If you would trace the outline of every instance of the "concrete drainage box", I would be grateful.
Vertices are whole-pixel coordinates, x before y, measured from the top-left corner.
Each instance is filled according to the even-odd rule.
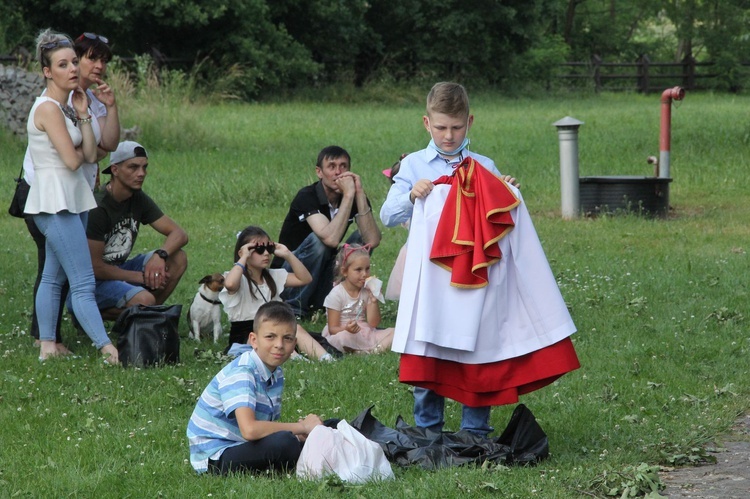
[[[666,217],[669,209],[669,184],[673,179],[668,178],[633,176],[591,176],[589,177],[579,177],[579,191],[581,212],[587,216],[593,216],[605,213],[612,214],[620,212],[636,213],[648,216]]]

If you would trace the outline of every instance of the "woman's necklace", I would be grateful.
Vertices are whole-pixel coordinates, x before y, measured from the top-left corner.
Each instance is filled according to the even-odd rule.
[[[75,110],[70,106],[66,104],[64,105],[60,105],[60,107],[64,115],[74,123],[74,124],[78,122],[77,114]]]
[[[255,287],[257,291],[258,292],[265,303],[268,303],[268,301],[261,290],[259,286],[251,277],[250,280],[251,282]]]

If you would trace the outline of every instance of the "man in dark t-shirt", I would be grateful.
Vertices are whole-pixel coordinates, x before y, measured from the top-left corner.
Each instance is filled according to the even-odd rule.
[[[315,170],[320,181],[299,190],[291,204],[280,233],[279,242],[287,246],[302,261],[313,277],[311,284],[296,288],[287,288],[281,296],[290,304],[298,315],[306,315],[310,310],[323,308],[323,301],[332,288],[334,262],[337,249],[352,222],[356,223],[358,229],[348,238],[347,243],[369,244],[373,248],[380,244],[381,234],[375,221],[370,203],[363,188],[361,178],[350,171],[351,159],[347,151],[337,146],[328,146],[318,154]],[[273,263],[274,268],[287,265],[283,260],[276,258]]]
[[[173,291],[187,268],[187,257],[182,248],[189,242],[186,232],[160,209],[156,204],[142,189],[147,173],[148,156],[144,148],[136,142],[124,141],[110,157],[111,165],[101,173],[111,174],[111,180],[97,194],[97,207],[89,213],[87,235],[96,281],[96,296],[97,304],[105,319],[115,319],[123,309],[136,304],[149,305],[162,305]],[[140,224],[149,225],[166,237],[159,249],[129,258],[139,232]]]

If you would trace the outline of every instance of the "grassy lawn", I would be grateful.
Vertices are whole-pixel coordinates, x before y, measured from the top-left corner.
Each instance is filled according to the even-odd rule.
[[[471,467],[430,472],[396,468],[396,481],[356,486],[264,476],[198,477],[189,465],[185,427],[197,397],[225,360],[216,354],[225,345],[187,340],[187,320],[181,321],[182,364],[156,370],[106,368],[90,343],[65,320],[64,339],[80,358],[40,363],[28,332],[37,253],[23,222],[5,215],[0,218],[0,497],[328,497],[470,497],[501,494],[506,497],[574,497],[603,494],[597,484],[619,472],[625,477],[614,486],[636,479],[635,466],[686,464],[699,461],[704,443],[720,437],[749,403],[748,264],[750,206],[745,176],[750,166],[750,98],[691,93],[673,110],[671,212],[666,221],[619,215],[563,222],[560,216],[558,143],[553,123],[567,114],[585,122],[580,131],[580,175],[650,175],[647,155],[659,155],[659,96],[619,95],[579,96],[573,95],[515,100],[484,94],[471,96],[475,118],[471,149],[493,158],[501,171],[517,177],[555,275],[579,331],[573,338],[583,368],[523,398],[549,436],[552,458],[535,468]],[[348,149],[377,212],[389,187],[381,172],[403,153],[423,148],[429,138],[421,125],[423,101],[409,96],[384,103],[317,104],[307,103],[193,105],[155,97],[121,99],[123,125],[142,127],[141,143],[150,151],[150,173],[144,189],[189,232],[189,269],[170,301],[188,306],[203,275],[231,268],[235,234],[247,224],[260,225],[275,237],[295,191],[314,180],[314,161],[320,148],[335,143]],[[398,382],[398,355],[346,358],[333,364],[294,362],[287,364],[283,420],[314,411],[324,417],[352,418],[369,405],[381,421],[392,426],[399,414],[413,424],[410,388]],[[26,145],[2,132],[0,136],[0,168],[4,173],[4,210]],[[373,257],[373,273],[386,280],[407,231],[385,228],[383,241]],[[514,407],[494,408],[491,423],[502,432]],[[135,251],[153,248],[159,241],[150,228],[143,229]],[[458,429],[461,406],[450,402],[446,409],[447,429]],[[386,305],[384,323],[395,323],[396,304]],[[323,320],[306,325],[320,332]]]

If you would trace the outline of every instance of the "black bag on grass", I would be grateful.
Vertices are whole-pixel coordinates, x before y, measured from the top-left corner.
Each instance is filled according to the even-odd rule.
[[[372,406],[361,413],[349,423],[367,438],[380,444],[388,460],[396,463],[401,466],[418,466],[428,470],[471,464],[480,464],[486,461],[504,465],[533,465],[549,456],[549,446],[547,437],[529,409],[524,404],[519,404],[514,411],[507,427],[500,437],[484,438],[464,430],[457,432],[435,432],[428,429],[408,426],[399,415],[394,429],[384,425],[371,414]]]
[[[173,305],[149,306],[137,305],[127,308],[120,314],[113,327],[112,332],[118,335],[117,344],[119,359],[123,366],[148,367],[157,364],[168,363],[172,364],[180,362],[179,353],[180,341],[178,328],[182,305]]]

